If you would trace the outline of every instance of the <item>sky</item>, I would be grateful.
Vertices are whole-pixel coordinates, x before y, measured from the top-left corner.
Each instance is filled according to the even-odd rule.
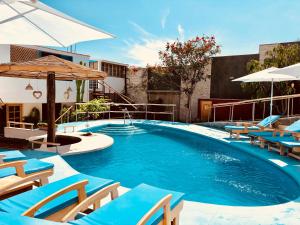
[[[158,63],[158,51],[164,49],[165,43],[177,39],[184,41],[199,35],[214,35],[221,46],[221,55],[245,54],[258,53],[259,44],[295,41],[300,39],[300,0],[294,0],[40,0],[44,3],[77,19],[101,29],[116,36],[116,38],[86,42],[77,44],[77,52],[90,55],[92,59],[103,59],[141,66]]]

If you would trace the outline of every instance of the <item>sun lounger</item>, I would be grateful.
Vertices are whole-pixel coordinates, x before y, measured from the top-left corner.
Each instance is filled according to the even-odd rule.
[[[0,202],[0,211],[3,211],[20,215],[23,214],[29,216],[34,216],[38,218],[45,218],[53,220],[58,220],[73,207],[85,199],[86,197],[91,195],[103,188],[113,183],[113,181],[111,180],[94,177],[83,174],[77,174],[43,186],[23,193],[4,200]],[[112,189],[111,193],[113,199],[117,196],[117,191]]]
[[[48,183],[48,177],[53,174],[53,169],[54,165],[51,163],[45,162],[35,159],[31,159],[27,160],[19,161],[14,161],[0,164],[0,200],[22,192],[32,189],[33,186],[40,186],[44,185]]]
[[[18,160],[22,160],[26,158],[26,156],[24,154],[17,150],[13,150],[9,151],[0,151],[0,163],[14,161]]]
[[[285,149],[281,144],[281,142],[293,142],[299,140],[299,133],[293,133],[293,135],[291,136],[285,136],[279,137],[281,136],[271,137],[264,137],[264,139],[268,146],[268,150],[271,151],[273,150],[278,152],[282,155],[286,154],[285,153]]]
[[[225,126],[225,130],[229,132],[230,134],[230,138],[234,137],[235,135],[236,139],[238,139],[240,138],[240,134],[247,134],[252,131],[266,131],[270,130],[270,124],[274,124],[275,122],[279,120],[280,116],[278,115],[274,115],[266,118],[257,124],[246,122],[244,122],[235,126]]]
[[[299,140],[285,141],[280,141],[280,146],[281,144],[282,151],[285,151],[285,149],[288,149],[287,154],[289,156],[297,159],[300,160],[300,140],[298,139]]]
[[[171,225],[171,220],[173,225],[179,225],[179,215],[183,206],[183,194],[181,193],[158,188],[145,184],[141,184],[121,196],[101,207],[89,214],[84,216],[81,215],[77,220],[74,220],[78,212],[83,211],[90,205],[97,203],[102,196],[102,194],[106,192],[105,188],[102,190],[87,198],[67,213],[63,219],[64,222],[60,223],[47,221],[31,218],[17,215],[12,218],[9,214],[0,212],[1,221],[5,224],[22,224],[31,225],[35,224],[56,225],[63,225],[67,224],[78,225],[105,225],[109,224],[118,225],[141,225],[145,224],[150,225],[158,224]]]
[[[295,121],[295,122],[288,126],[281,126],[283,125],[278,126],[278,129],[274,129],[273,131],[252,132],[249,132],[248,136],[250,137],[250,142],[251,144],[255,144],[255,140],[257,139],[259,144],[261,148],[264,148],[265,146],[265,138],[274,137],[283,137],[292,136],[292,134],[296,132],[300,132],[300,120]]]

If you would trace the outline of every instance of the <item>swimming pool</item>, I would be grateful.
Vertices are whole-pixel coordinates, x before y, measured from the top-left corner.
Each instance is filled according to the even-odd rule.
[[[263,206],[284,203],[295,199],[300,196],[298,183],[287,174],[273,165],[263,160],[224,143],[196,134],[170,128],[145,125],[136,125],[142,132],[129,132],[125,135],[112,135],[115,142],[113,146],[104,150],[81,155],[67,156],[63,158],[72,166],[79,171],[88,174],[120,181],[123,186],[131,188],[141,183],[146,183],[164,188],[176,190],[186,193],[185,199],[189,200],[215,204],[237,206]],[[106,126],[100,126],[87,129],[93,132],[101,132]]]

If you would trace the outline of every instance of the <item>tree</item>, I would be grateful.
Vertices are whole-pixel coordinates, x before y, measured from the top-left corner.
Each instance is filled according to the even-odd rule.
[[[84,80],[76,80],[76,102],[81,103],[79,102],[83,102],[83,99],[85,91],[85,85],[86,81]],[[86,63],[83,63],[81,60],[79,64],[82,65],[86,66]]]
[[[248,62],[247,66],[247,70],[249,74],[263,70],[272,67],[282,68],[300,62],[300,44],[293,44],[283,45],[281,44],[266,53],[266,57],[262,63],[257,60],[252,60]],[[257,98],[268,97],[270,93],[270,83],[242,83],[242,88],[252,93],[252,98]],[[278,82],[274,83],[274,95],[287,95],[295,93],[295,88],[290,84],[294,82]],[[281,101],[281,108],[282,108],[281,112],[284,113],[287,109],[286,105],[286,101]],[[280,112],[279,108],[276,109]]]
[[[205,70],[207,65],[210,63],[211,57],[215,55],[220,52],[220,48],[217,44],[214,36],[209,37],[204,35],[205,36],[199,37],[197,36],[196,38],[182,42],[178,40],[172,43],[167,43],[164,51],[160,51],[159,54],[161,62],[161,65],[156,67],[156,70],[163,74],[169,74],[169,78],[171,74],[176,77],[180,77],[181,82],[180,87],[180,91],[185,94],[187,98],[187,103],[184,105],[187,109],[187,114],[186,121],[190,123],[192,114],[191,106],[192,108],[191,102],[194,91],[196,86],[198,82],[208,79],[211,75],[207,75]]]

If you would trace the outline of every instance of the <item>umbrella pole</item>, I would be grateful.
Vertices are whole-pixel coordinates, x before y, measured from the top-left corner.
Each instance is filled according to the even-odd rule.
[[[270,105],[270,116],[272,116],[273,106],[273,87],[274,81],[272,78],[271,86],[271,90]],[[270,128],[272,125],[271,119],[270,118]]]
[[[54,143],[55,141],[55,128],[56,130],[55,123],[55,73],[53,72],[48,72],[47,75],[47,110],[48,124],[48,128],[47,141],[50,142]]]

